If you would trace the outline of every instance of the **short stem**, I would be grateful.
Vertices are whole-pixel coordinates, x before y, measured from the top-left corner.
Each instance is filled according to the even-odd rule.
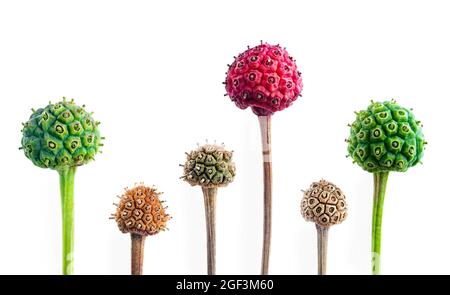
[[[73,273],[74,245],[74,182],[76,167],[70,167],[65,169],[59,170],[60,182],[60,188],[62,212],[62,224],[63,246],[62,256],[63,262],[63,275],[69,275]]]
[[[272,195],[272,171],[271,148],[271,116],[269,115],[267,116],[258,116],[260,127],[262,143],[263,164],[264,182],[264,215],[263,238],[263,247],[262,256],[261,275],[268,275],[269,265],[271,235]]]
[[[216,271],[216,240],[215,229],[216,225],[215,221],[216,213],[216,204],[217,188],[206,188],[202,187],[203,192],[205,211],[206,226],[207,240],[207,267],[208,275],[215,275]]]
[[[145,240],[145,236],[138,234],[131,233],[131,274],[134,275],[142,275],[143,271],[144,248]]]
[[[378,173],[374,173],[374,192],[372,224],[372,274],[376,275],[380,274],[381,241],[382,227],[382,222],[383,208],[385,195],[389,172],[380,172]]]
[[[316,224],[317,233],[318,261],[318,275],[326,275],[327,254],[328,238],[328,227],[323,226]]]

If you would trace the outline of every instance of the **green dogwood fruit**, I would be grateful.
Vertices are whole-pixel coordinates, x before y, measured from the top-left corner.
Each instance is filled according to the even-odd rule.
[[[74,180],[76,168],[92,161],[102,145],[102,140],[98,128],[99,122],[94,121],[92,114],[85,111],[84,106],[81,107],[75,104],[73,100],[68,101],[64,98],[59,103],[50,103],[45,107],[33,111],[28,121],[23,123],[21,147],[27,158],[31,160],[33,164],[41,168],[48,168],[58,171],[60,178],[60,184],[62,211],[63,233],[63,274],[73,274],[73,252],[74,244],[73,210]]]
[[[424,153],[425,142],[422,130],[421,122],[416,119],[411,109],[404,108],[392,100],[383,102],[372,102],[366,110],[356,112],[356,120],[350,125],[350,135],[347,141],[349,154],[358,165],[365,170],[374,174],[374,197],[372,223],[372,274],[380,274],[381,232],[383,206],[389,172],[405,172],[421,161]]]

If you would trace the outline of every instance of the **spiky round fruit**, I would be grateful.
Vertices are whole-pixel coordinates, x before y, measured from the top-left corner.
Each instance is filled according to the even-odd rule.
[[[234,180],[235,172],[235,166],[232,160],[232,152],[225,150],[224,145],[206,144],[201,146],[196,150],[186,153],[187,157],[184,167],[184,174],[182,178],[193,186],[198,185],[207,188],[226,186]]]
[[[339,188],[332,183],[322,179],[318,182],[313,182],[307,191],[305,191],[301,204],[301,212],[306,221],[312,221],[319,225],[327,227],[333,225],[343,222],[347,216],[347,205],[345,196]]]
[[[164,211],[168,208],[163,206],[159,196],[163,193],[157,192],[155,187],[148,187],[141,184],[130,189],[126,189],[124,194],[121,197],[114,217],[121,232],[137,234],[145,236],[154,235],[161,231],[166,229],[166,222],[172,218]]]
[[[287,51],[278,45],[261,44],[255,47],[250,48],[236,57],[233,63],[229,67],[225,83],[227,93],[231,99],[239,108],[244,109],[250,106],[255,114],[259,116],[270,115],[277,111],[280,111],[291,105],[301,93],[303,86],[301,73],[297,69],[295,61],[288,53]]]
[[[25,155],[38,167],[58,170],[70,167],[83,165],[93,160],[102,145],[100,134],[98,128],[99,122],[94,121],[90,113],[87,113],[84,108],[76,105],[73,100],[67,102],[64,97],[63,101],[56,103],[50,103],[44,108],[34,110],[29,120],[24,125],[22,132],[23,136],[21,142]]]
[[[372,102],[367,109],[356,113],[356,120],[351,124],[350,133],[348,140],[348,152],[357,164],[367,171],[372,173],[395,171],[404,172],[419,163],[423,155],[425,143],[420,121],[416,120],[411,110],[400,106],[394,100],[382,102]]]

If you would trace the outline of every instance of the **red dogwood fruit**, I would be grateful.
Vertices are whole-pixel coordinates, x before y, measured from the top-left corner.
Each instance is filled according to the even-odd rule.
[[[290,106],[301,94],[303,86],[301,74],[298,70],[294,59],[289,55],[287,51],[278,45],[261,44],[255,47],[250,48],[236,57],[234,62],[229,67],[225,83],[227,93],[231,99],[239,108],[244,109],[250,106],[255,114],[259,116],[263,116],[272,115],[275,111],[280,111]]]

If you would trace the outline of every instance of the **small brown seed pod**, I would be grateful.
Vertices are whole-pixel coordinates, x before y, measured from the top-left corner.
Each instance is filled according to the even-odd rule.
[[[140,184],[130,189],[126,188],[124,193],[120,198],[119,204],[116,204],[117,209],[113,217],[117,223],[119,230],[123,233],[130,233],[132,242],[132,253],[131,270],[132,274],[141,275],[143,268],[143,259],[145,236],[154,235],[167,229],[166,224],[171,218],[166,212],[167,207],[163,206],[164,201],[160,201],[159,197],[162,193],[157,191],[155,187],[150,187]]]
[[[318,240],[318,273],[321,275],[326,275],[327,242],[328,244],[328,230],[330,226],[343,222],[347,216],[347,205],[345,196],[341,190],[337,186],[332,183],[322,179],[318,182],[313,182],[308,190],[304,191],[304,195],[301,204],[301,213],[305,220],[314,222],[316,225]]]
[[[158,198],[163,193],[157,192],[155,187],[147,187],[141,184],[130,189],[126,189],[124,194],[122,195],[115,214],[115,219],[120,231],[124,233],[132,233],[145,236],[158,234],[157,233],[166,229],[166,222],[172,218],[165,212],[166,207],[162,205],[163,201]]]
[[[301,212],[306,221],[311,221],[322,226],[328,227],[343,222],[347,216],[347,205],[345,196],[339,188],[332,183],[322,179],[318,182],[312,183],[309,189],[305,191],[301,204]]]

